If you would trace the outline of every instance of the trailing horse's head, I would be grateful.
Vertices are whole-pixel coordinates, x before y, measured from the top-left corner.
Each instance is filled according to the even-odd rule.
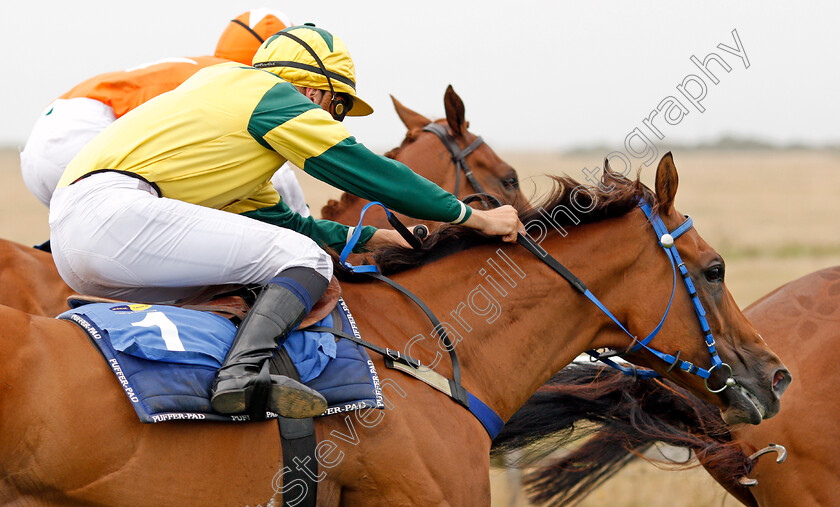
[[[720,405],[726,423],[759,423],[762,419],[771,417],[779,411],[781,395],[791,380],[791,375],[739,309],[725,284],[725,264],[723,258],[691,226],[688,217],[676,211],[674,204],[679,175],[669,152],[661,160],[657,169],[653,213],[661,218],[664,229],[654,234],[649,224],[640,233],[649,237],[657,250],[677,249],[673,268],[660,250],[660,268],[650,274],[656,278],[670,280],[676,272],[677,282],[670,314],[663,322],[661,332],[645,346],[634,346],[626,356],[632,362],[645,365],[698,393],[708,401]],[[647,313],[660,314],[666,309],[659,304],[653,304]],[[682,235],[675,239],[659,235],[668,231]],[[696,297],[689,292],[696,289]],[[688,277],[686,284],[680,279]]]
[[[444,97],[446,119],[433,122],[424,116],[406,107],[392,97],[398,115],[408,130],[400,146],[389,151],[384,155],[404,164],[420,175],[460,198],[477,192],[488,193],[508,204],[527,205],[527,201],[520,190],[518,175],[511,166],[499,158],[493,150],[479,137],[469,132],[463,102],[449,85]],[[353,225],[358,221],[361,208],[370,201],[344,192],[339,200],[331,200],[320,210],[322,218]],[[383,211],[379,209],[374,209],[366,215],[366,224],[384,228],[391,228]],[[401,219],[408,225],[424,222],[400,215]]]
[[[414,163],[418,167],[424,167],[423,174],[430,180],[444,182],[439,185],[460,198],[473,193],[490,193],[506,204],[523,204],[527,202],[519,187],[519,180],[516,171],[504,161],[479,137],[468,131],[469,124],[466,120],[464,103],[450,84],[446,90],[444,98],[446,118],[433,122],[424,116],[406,107],[393,97],[391,97],[398,115],[408,130],[407,136],[399,148],[392,151],[387,155],[400,161],[416,159],[422,156],[425,160],[424,164]],[[469,150],[465,155],[462,164],[457,161],[459,151]],[[441,126],[437,135],[428,128],[432,124]]]

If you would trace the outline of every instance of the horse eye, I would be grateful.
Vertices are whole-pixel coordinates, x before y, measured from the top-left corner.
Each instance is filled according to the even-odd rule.
[[[718,283],[724,280],[725,271],[723,265],[716,265],[706,270],[704,274],[708,282]]]
[[[502,183],[505,188],[509,190],[514,190],[519,188],[519,182],[517,176],[513,175],[506,178],[502,180]]]

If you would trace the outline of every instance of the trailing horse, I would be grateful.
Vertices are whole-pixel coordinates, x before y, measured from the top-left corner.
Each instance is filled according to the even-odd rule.
[[[577,364],[560,371],[521,408],[494,442],[494,454],[522,448],[539,449],[543,455],[582,437],[592,436],[583,446],[525,475],[524,481],[533,501],[564,504],[585,496],[643,451],[658,442],[692,449],[701,464],[722,486],[745,505],[830,505],[840,493],[840,455],[836,452],[840,434],[833,415],[840,412],[840,401],[834,393],[832,348],[837,346],[837,331],[840,327],[840,266],[820,270],[783,285],[749,306],[744,312],[772,348],[783,358],[797,379],[790,388],[786,404],[776,417],[758,426],[726,426],[716,408],[667,381],[637,380],[593,364]],[[775,462],[781,454],[749,458],[758,451],[776,449],[769,444],[783,445],[787,457],[782,465]],[[593,423],[585,433],[571,431],[585,422]]]
[[[392,249],[378,253],[382,270],[423,299],[436,314],[447,316],[443,325],[457,352],[463,387],[505,421],[553,374],[585,350],[606,347],[624,349],[636,342],[579,291],[602,296],[602,302],[633,334],[659,330],[652,343],[629,356],[722,408],[730,421],[746,422],[778,413],[786,370],[739,311],[718,274],[723,260],[673,207],[678,178],[670,153],[658,165],[655,193],[636,182],[608,173],[603,187],[587,188],[568,178],[557,178],[558,187],[545,203],[520,214],[530,231],[539,230],[537,255],[516,244],[504,244],[457,226],[442,226],[419,251]],[[70,322],[32,316],[2,306],[0,337],[0,501],[13,504],[226,505],[261,505],[280,496],[276,480],[283,466],[275,422],[234,423],[192,422],[141,424],[136,418],[121,386],[80,329]],[[317,419],[319,500],[324,505],[477,505],[489,503],[489,454],[491,439],[478,419],[460,403],[401,372],[386,368],[383,359],[374,357],[389,410],[366,409],[344,416]],[[451,379],[454,371],[420,310],[385,284],[344,282],[343,293],[364,339],[394,351],[403,351]],[[652,205],[668,230],[683,232],[672,249],[679,252],[707,312],[709,329],[718,342],[712,356],[691,297],[681,288],[675,291],[676,269],[643,210]],[[573,286],[550,265],[556,257],[577,275]],[[672,369],[650,351],[653,347],[682,357]],[[732,368],[714,367],[716,357]],[[692,373],[713,370],[707,379]],[[568,212],[586,210],[572,219]]]

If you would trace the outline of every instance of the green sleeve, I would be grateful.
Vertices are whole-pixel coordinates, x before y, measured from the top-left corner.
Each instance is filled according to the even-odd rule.
[[[465,221],[473,211],[455,197],[401,163],[373,153],[351,136],[342,125],[302,95],[288,82],[279,82],[267,90],[252,113],[248,125],[248,132],[258,143],[292,161],[309,174],[331,185],[368,200],[381,202],[388,208],[418,219],[444,222]]]
[[[281,200],[278,204],[268,207],[242,213],[243,216],[281,227],[293,230],[311,238],[322,247],[327,247],[339,252],[345,247],[350,227],[333,221],[316,219],[312,217],[304,217],[294,212]],[[354,254],[366,251],[365,246],[377,229],[371,226],[363,226],[359,240],[353,249]]]
[[[464,206],[456,197],[425,178],[417,174],[400,162],[375,154],[351,137],[333,146],[319,156],[307,158],[302,169],[309,174],[319,179],[350,193],[372,201],[380,201],[388,208],[418,219],[450,222],[457,221],[463,211],[460,222],[464,221],[470,216],[471,208]]]

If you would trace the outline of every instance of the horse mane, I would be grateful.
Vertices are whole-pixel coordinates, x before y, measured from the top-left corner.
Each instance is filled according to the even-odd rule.
[[[637,206],[639,199],[644,199],[655,207],[655,194],[641,183],[640,179],[631,180],[615,173],[604,171],[604,186],[585,185],[568,176],[550,176],[554,184],[552,190],[538,204],[522,203],[513,204],[518,208],[521,222],[526,225],[533,220],[545,220],[544,214],[551,215],[557,225],[564,227],[596,222],[625,215]],[[386,246],[374,251],[374,259],[383,274],[391,274],[426,264],[456,252],[480,245],[499,242],[500,238],[488,236],[466,226],[446,224],[440,227],[424,240],[422,248],[417,249],[397,246]],[[570,211],[576,208],[592,209],[584,213],[553,213],[561,208]],[[575,189],[585,190],[576,194]],[[571,202],[577,194],[576,203]]]
[[[728,480],[727,488],[741,488],[737,480],[751,472],[751,464],[731,435],[715,407],[695,397],[685,390],[665,381],[636,379],[601,365],[573,363],[559,372],[513,415],[493,442],[491,455],[498,456],[517,450],[526,453],[519,466],[536,463],[557,449],[591,436],[582,446],[546,464],[537,464],[536,468],[526,474],[523,483],[532,502],[562,505],[581,500],[626,465],[658,442],[691,449],[700,463],[716,470],[716,478]],[[699,464],[692,460],[684,462],[663,461],[644,458],[666,464],[671,468],[689,468]]]

